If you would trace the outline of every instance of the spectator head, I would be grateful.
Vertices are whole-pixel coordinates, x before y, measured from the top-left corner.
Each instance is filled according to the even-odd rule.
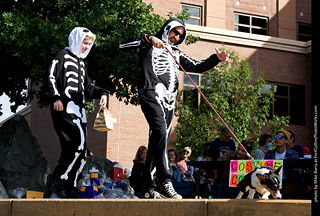
[[[141,146],[139,147],[134,160],[139,161],[144,164],[146,160],[147,154],[147,148],[145,146]]]
[[[272,136],[270,134],[266,133],[265,133],[261,135],[259,139],[259,146],[263,146],[269,143],[270,142],[272,142]]]
[[[275,139],[275,143],[277,147],[283,147],[288,144],[291,134],[288,131],[284,130],[280,130],[276,132],[274,137]]]
[[[237,158],[240,159],[245,159],[247,158],[246,151],[250,154],[252,150],[253,149],[251,144],[247,141],[244,140],[240,143],[244,146],[245,150],[243,149],[241,145],[238,145],[238,146],[235,152]]]
[[[231,140],[232,135],[231,133],[226,126],[222,126],[222,128],[220,130],[221,135],[220,136],[220,141],[225,142],[229,142],[230,138]],[[231,128],[229,125],[230,130],[233,132],[232,126]]]
[[[183,149],[182,156],[182,160],[184,160],[188,158],[191,154],[191,148],[190,147],[186,147]]]
[[[170,163],[172,163],[176,164],[178,161],[178,157],[177,152],[173,149],[169,149],[168,152],[168,158]]]

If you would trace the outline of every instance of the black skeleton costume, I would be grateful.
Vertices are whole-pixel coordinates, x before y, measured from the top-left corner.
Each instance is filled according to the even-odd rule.
[[[171,174],[171,169],[167,154],[167,140],[171,129],[175,103],[177,98],[179,79],[178,81],[179,71],[179,66],[166,49],[159,49],[149,44],[147,39],[149,35],[143,35],[125,40],[120,43],[120,48],[127,52],[134,54],[138,54],[141,68],[141,73],[139,83],[139,101],[143,112],[146,118],[150,128],[148,150],[144,174],[145,188],[155,188],[156,186],[152,175],[156,172],[160,182],[169,181]],[[216,54],[212,55],[208,58],[202,61],[196,61],[187,56],[175,47],[183,43],[186,38],[186,29],[183,21],[177,18],[171,18],[166,22],[155,36],[163,41],[165,45],[176,58],[185,70],[191,72],[203,72],[212,68],[220,62]],[[169,45],[168,40],[169,33],[174,27],[182,26],[184,29],[183,37],[173,45]]]
[[[53,173],[53,177],[58,181],[63,182],[66,192],[72,188],[77,186],[77,177],[81,172],[86,162],[87,152],[86,146],[87,130],[87,120],[84,106],[85,98],[99,98],[103,95],[107,95],[107,91],[92,84],[88,76],[83,59],[87,56],[94,42],[94,40],[91,45],[83,54],[79,52],[80,45],[87,35],[93,35],[93,33],[86,28],[76,27],[71,32],[69,36],[69,46],[59,52],[49,67],[47,81],[51,98],[51,113],[54,127],[60,139],[61,149],[61,156],[58,164]],[[60,100],[63,105],[63,111],[55,111],[52,104]]]

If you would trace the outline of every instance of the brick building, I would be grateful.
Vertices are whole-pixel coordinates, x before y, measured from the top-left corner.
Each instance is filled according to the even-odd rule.
[[[277,100],[272,107],[272,112],[279,115],[291,115],[291,122],[287,129],[296,132],[296,143],[311,148],[312,133],[311,104],[311,0],[184,0],[180,1],[172,0],[144,0],[144,2],[153,4],[154,12],[165,17],[171,10],[174,14],[187,7],[192,16],[188,22],[187,29],[188,33],[200,36],[201,40],[190,46],[183,45],[179,47],[183,52],[193,58],[200,60],[206,58],[214,52],[214,48],[220,48],[223,41],[226,48],[231,48],[237,51],[242,57],[247,57],[254,71],[254,77],[262,70],[268,86],[275,89],[275,96]],[[125,167],[132,167],[132,161],[139,146],[148,144],[148,125],[139,106],[127,105],[117,100],[115,96],[109,95],[109,110],[117,120],[114,131],[102,133],[91,130],[95,113],[90,116],[88,122],[88,147],[94,154],[119,162]],[[32,132],[37,138],[52,169],[56,166],[60,153],[59,141],[53,127],[49,110],[41,110],[37,108],[36,101],[32,101],[31,105],[27,107],[29,111],[28,118]],[[184,81],[184,74],[180,71],[180,86],[181,90],[187,85]],[[174,140],[174,130],[168,138]],[[178,122],[174,118],[173,129]],[[201,75],[193,74],[194,78]]]

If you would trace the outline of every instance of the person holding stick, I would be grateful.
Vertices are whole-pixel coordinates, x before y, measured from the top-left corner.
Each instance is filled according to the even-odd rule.
[[[141,68],[141,74],[138,87],[139,93],[139,100],[141,108],[150,127],[149,136],[148,152],[145,167],[143,174],[145,194],[145,198],[160,198],[160,194],[155,190],[156,185],[152,175],[156,172],[159,179],[161,192],[167,197],[180,199],[182,198],[174,189],[170,180],[172,173],[167,154],[167,140],[171,130],[174,108],[177,96],[179,80],[178,81],[180,67],[171,54],[178,60],[180,64],[186,71],[199,73],[204,72],[214,67],[221,61],[228,61],[229,55],[224,51],[221,52],[216,48],[216,54],[213,54],[206,59],[201,61],[197,61],[187,56],[175,47],[184,43],[187,34],[184,22],[177,18],[170,18],[161,28],[159,32],[154,36],[145,34],[137,37],[126,39],[120,43],[120,48],[129,53],[138,55]]]

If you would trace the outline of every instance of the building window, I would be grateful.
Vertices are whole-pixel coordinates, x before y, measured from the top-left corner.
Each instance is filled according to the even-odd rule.
[[[202,17],[201,11],[202,13],[202,8],[199,6],[197,6],[185,5],[183,3],[182,8],[182,12],[185,8],[188,9],[188,13],[192,14],[191,15],[189,19],[184,22],[186,23],[196,25],[202,25],[202,21],[201,17]]]
[[[194,108],[200,108],[201,99],[201,95],[200,94],[189,79],[184,73],[183,93],[183,99],[192,98]],[[201,75],[197,73],[188,73],[188,74],[195,84],[199,87],[200,87],[201,83]]]
[[[298,40],[301,41],[306,41],[304,42],[311,40],[312,38],[312,29],[310,24],[304,23],[298,23]]]
[[[279,84],[269,83],[270,84],[265,84],[265,88],[262,90],[266,91],[272,89],[273,89],[275,101],[272,106],[270,111],[271,116],[275,115],[282,116],[290,116],[290,124],[305,125],[305,86],[287,85],[283,84]]]
[[[236,13],[234,15],[234,30],[236,31],[249,33],[256,34],[264,35],[268,35],[268,18],[251,15]]]

